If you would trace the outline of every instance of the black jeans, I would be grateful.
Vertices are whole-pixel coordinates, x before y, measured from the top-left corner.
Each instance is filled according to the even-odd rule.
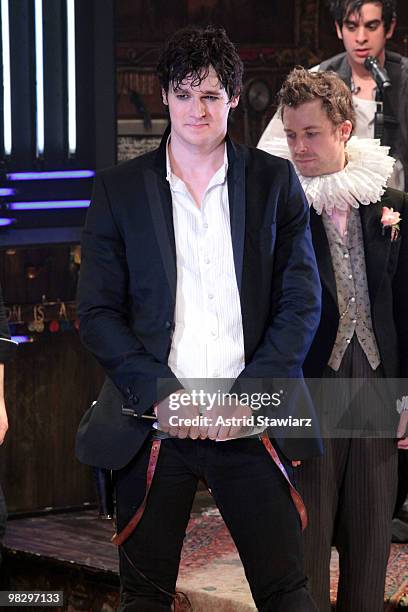
[[[239,552],[254,600],[259,610],[267,612],[309,612],[317,610],[305,586],[306,580],[303,568],[302,540],[299,516],[290,496],[289,486],[258,438],[216,442],[208,440],[166,439],[162,443],[156,471],[143,518],[133,533],[120,549],[121,612],[169,611],[172,600],[139,575],[134,566],[149,579],[167,591],[174,593],[183,541],[198,481],[201,477],[208,485]],[[129,465],[116,473],[116,485],[118,532],[123,528],[140,504],[145,492],[146,470],[151,442],[147,442]],[[292,475],[292,466],[286,461],[287,472]]]

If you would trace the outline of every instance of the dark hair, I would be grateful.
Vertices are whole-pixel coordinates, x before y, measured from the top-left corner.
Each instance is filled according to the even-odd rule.
[[[320,99],[329,119],[336,127],[348,119],[351,122],[354,130],[356,122],[355,112],[354,110],[351,91],[338,75],[334,72],[329,71],[323,72],[311,72],[301,67],[297,67],[290,72],[278,94],[281,115],[283,118],[283,113],[284,107],[296,108],[304,103],[312,101],[316,99]]]
[[[223,27],[209,26],[203,28],[190,26],[177,31],[167,42],[162,51],[157,68],[157,71],[161,86],[167,94],[170,84],[176,89],[187,77],[192,79],[192,86],[198,86],[207,76],[211,65],[214,69],[220,82],[227,93],[229,100],[240,94],[242,87],[243,64],[234,45],[229,39]]]
[[[392,20],[396,18],[396,8],[397,0],[327,0],[327,3],[336,23],[342,28],[344,20],[346,20],[352,13],[356,12],[360,14],[363,5],[369,3],[380,4],[382,7],[382,18],[384,25],[385,31],[388,32],[391,26]]]

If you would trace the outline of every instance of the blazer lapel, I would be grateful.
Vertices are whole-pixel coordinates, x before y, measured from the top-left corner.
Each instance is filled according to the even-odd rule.
[[[310,215],[310,222],[314,247],[321,281],[331,296],[337,308],[338,308],[336,283],[329,244],[321,216],[317,214],[313,208],[311,208]]]
[[[365,205],[360,205],[359,209],[362,227],[367,278],[369,292],[371,304],[373,305],[380,285],[386,270],[389,256],[391,243],[389,239],[385,239],[381,234],[381,216],[382,206],[387,204],[386,197],[383,197],[381,202]]]
[[[347,58],[347,54],[344,54],[344,56],[342,60],[340,65],[336,71],[337,73],[350,89],[351,89],[351,85],[352,75],[351,68]]]
[[[168,127],[163,137],[155,158],[154,169],[146,169],[144,176],[145,188],[153,222],[154,229],[170,291],[175,303],[176,295],[177,274],[176,261],[176,252],[173,219],[171,193],[167,182],[165,178],[166,174],[166,149],[167,139],[170,132],[170,127]]]
[[[241,297],[243,263],[245,236],[245,217],[246,197],[245,174],[245,157],[237,151],[231,140],[227,136],[227,148],[229,168],[228,175],[228,192],[230,215],[231,234],[234,260],[235,271],[238,290]]]

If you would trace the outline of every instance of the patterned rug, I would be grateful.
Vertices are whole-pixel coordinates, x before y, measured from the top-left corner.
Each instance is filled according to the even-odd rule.
[[[203,511],[201,515],[194,515],[190,521],[183,549],[178,587],[190,594],[194,612],[207,612],[206,607],[209,603],[208,596],[212,596],[211,609],[224,612],[246,612],[255,609],[235,546],[217,509],[212,508]],[[384,611],[389,611],[408,607],[408,544],[392,544],[387,573]],[[335,604],[338,578],[338,555],[334,548],[331,563],[331,600]],[[214,597],[218,599],[219,605],[215,607]],[[234,597],[233,608],[231,600],[232,592]]]

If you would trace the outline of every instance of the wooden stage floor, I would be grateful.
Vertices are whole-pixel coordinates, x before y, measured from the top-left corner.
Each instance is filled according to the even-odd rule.
[[[118,603],[118,573],[117,550],[110,542],[113,529],[113,522],[100,520],[94,509],[9,520],[5,542],[5,563],[9,588],[16,590],[40,589],[45,590],[63,590],[65,599],[64,610],[75,612],[84,610],[110,612],[116,610]],[[194,612],[253,612],[255,609],[236,549],[217,510],[205,492],[198,494],[184,543],[178,584],[178,588],[189,596]],[[388,569],[385,610],[408,608],[408,544],[393,544]],[[335,602],[338,561],[335,551],[332,556],[332,597]]]

